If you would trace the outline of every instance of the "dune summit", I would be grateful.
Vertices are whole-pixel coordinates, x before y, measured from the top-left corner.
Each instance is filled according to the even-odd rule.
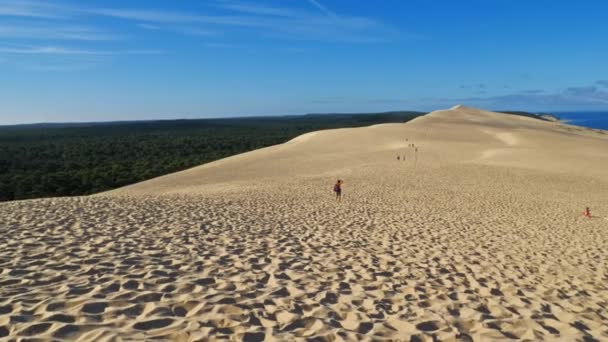
[[[608,132],[458,106],[403,123],[309,133],[286,143],[232,157],[95,196],[0,203],[0,339],[23,337],[63,340],[161,339],[186,341],[225,338],[238,341],[306,340],[317,341],[376,340],[460,341],[535,340],[608,340]],[[336,203],[331,188],[337,178],[344,179],[342,203]],[[584,207],[591,207],[592,218],[582,217]]]

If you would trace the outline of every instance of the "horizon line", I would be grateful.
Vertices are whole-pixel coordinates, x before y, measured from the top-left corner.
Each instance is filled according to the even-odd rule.
[[[429,111],[419,110],[410,110],[398,109],[396,110],[390,110],[363,112],[314,112],[293,114],[257,115],[237,114],[234,116],[216,116],[189,118],[183,117],[173,118],[121,120],[78,121],[44,121],[4,124],[0,123],[0,128],[16,127],[21,126],[52,125],[68,125],[105,124],[134,123],[141,123],[167,121],[183,121],[206,120],[231,119],[271,118],[286,117],[293,117],[311,115],[353,115],[376,114],[384,114],[402,112],[412,112],[416,113],[427,114],[437,110],[444,110],[442,109],[437,109]],[[586,113],[607,113],[608,109],[604,110],[577,110],[539,111],[517,110],[504,109],[500,110],[489,110],[493,112],[523,112],[533,114]]]

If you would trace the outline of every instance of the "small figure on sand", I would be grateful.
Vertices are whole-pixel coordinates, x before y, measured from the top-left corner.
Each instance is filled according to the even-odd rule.
[[[398,154],[397,158],[398,162],[400,160],[400,156]]]
[[[339,179],[338,179],[334,186],[333,190],[336,194],[336,200],[339,202],[341,202],[341,195],[342,191],[341,187],[343,183],[343,181]]]
[[[584,216],[588,218],[592,218],[590,211],[590,208],[588,207],[586,207],[583,213]]]

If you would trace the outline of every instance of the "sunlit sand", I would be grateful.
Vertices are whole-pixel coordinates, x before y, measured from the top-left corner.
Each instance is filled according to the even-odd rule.
[[[308,133],[284,144],[242,154],[180,172],[94,196],[0,203],[0,337],[98,341],[122,339],[212,340],[227,337],[237,341],[308,340],[322,341],[439,339],[443,341],[552,340],[608,340],[608,132],[458,106],[449,110],[437,111],[404,124],[391,124]],[[344,180],[342,201],[337,203],[331,189],[337,178]],[[582,217],[584,207],[590,207],[592,218]]]

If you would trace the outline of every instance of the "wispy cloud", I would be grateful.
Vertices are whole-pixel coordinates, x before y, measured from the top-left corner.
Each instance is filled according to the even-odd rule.
[[[39,46],[37,47],[23,47],[19,48],[11,47],[0,47],[0,53],[5,54],[32,55],[79,55],[100,56],[136,54],[160,54],[164,52],[157,50],[120,50],[114,51],[90,50],[76,49],[58,46]]]
[[[100,64],[98,63],[72,63],[68,64],[36,64],[22,65],[21,67],[26,70],[32,71],[53,72],[64,72],[81,71],[94,68]]]
[[[59,2],[50,3],[37,0],[0,0],[5,2],[0,6],[0,16],[11,16],[35,18],[51,18],[69,20],[78,20],[93,16],[135,21],[140,28],[151,30],[165,30],[185,34],[208,35],[202,34],[222,30],[229,31],[240,30],[240,34],[255,35],[268,38],[325,41],[337,41],[365,43],[387,41],[398,37],[402,39],[419,38],[418,35],[401,33],[372,18],[337,14],[330,10],[318,0],[304,0],[319,11],[314,11],[299,7],[271,6],[247,1],[217,0],[208,2],[209,10],[204,13],[195,11],[191,12],[170,11],[163,9],[122,8],[118,7],[97,8],[85,5],[71,5]],[[54,39],[95,40],[108,40],[114,36],[103,32],[64,30],[59,26],[55,29],[50,28],[44,35]],[[29,36],[36,31],[36,26],[23,28],[18,32],[13,28],[13,35]],[[214,13],[213,8],[218,9],[223,13]]]
[[[102,8],[96,9],[87,9],[83,11],[89,14],[94,15],[111,17],[132,20],[160,23],[178,23],[202,21],[204,17],[200,16],[183,13],[158,10],[127,9]]]
[[[139,23],[138,22],[137,27],[148,30],[159,30],[162,28],[156,25],[153,25],[145,23]]]
[[[247,47],[246,41],[259,40],[288,43],[307,41],[354,44],[387,42],[396,39],[417,39],[421,36],[397,31],[374,18],[334,13],[318,0],[301,0],[294,6],[277,1],[275,5],[263,4],[249,0],[209,0],[201,4],[202,9],[190,11],[172,11],[165,8],[135,7],[131,8],[117,7],[96,7],[90,3],[65,0],[50,1],[34,0],[0,0],[0,55],[16,62],[19,55],[41,56],[37,59],[63,55],[80,56],[81,62],[85,62],[91,56],[104,56],[164,53],[162,46],[157,50],[132,50],[124,44],[128,41],[132,47],[138,40],[148,47],[151,40],[139,40],[143,35],[149,36],[162,33],[188,35],[208,47]],[[64,70],[63,63],[56,66],[45,66],[40,69]],[[111,25],[121,21],[129,25]],[[95,22],[96,27],[91,26],[90,22]],[[130,32],[124,27],[131,27]]]
[[[205,46],[209,48],[219,48],[223,49],[230,48],[235,48],[240,46],[234,44],[220,43],[206,43]]]
[[[356,42],[362,43],[369,42],[377,42],[390,40],[398,36],[402,38],[419,38],[419,35],[407,34],[402,34],[371,18],[352,16],[337,16],[317,1],[313,1],[316,7],[323,10],[321,14],[302,9],[263,6],[251,3],[228,1],[219,1],[218,6],[227,12],[223,14],[207,15],[161,10],[151,10],[115,8],[87,9],[88,14],[144,22],[151,25],[166,24],[172,24],[171,31],[189,33],[193,25],[201,25],[200,30],[205,31],[226,29],[227,30],[239,29],[246,35],[256,34],[263,37],[283,39]],[[189,25],[190,30],[180,29],[185,25]]]
[[[295,17],[300,16],[300,13],[296,11],[290,9],[278,7],[272,7],[264,5],[245,3],[241,2],[229,1],[221,1],[217,4],[220,8],[237,12],[245,13],[249,14],[269,16],[290,17]]]
[[[557,92],[548,92],[541,90],[524,91],[516,93],[503,95],[483,97],[449,98],[438,99],[439,102],[454,103],[470,103],[484,107],[495,108],[542,108],[547,109],[569,107],[587,107],[608,106],[608,89],[593,86],[574,87],[570,87]]]
[[[601,91],[595,86],[587,86],[585,87],[571,87],[566,89],[563,93],[573,97],[594,99],[598,97],[599,94],[604,100],[608,100],[608,96],[608,92]]]
[[[336,17],[337,15],[333,12],[331,11],[317,0],[306,0],[315,7],[322,11],[322,12],[328,16],[332,17]]]
[[[49,24],[47,23],[42,24],[36,23],[20,23],[20,24],[0,25],[0,37],[12,39],[23,39],[46,40],[50,39],[63,40],[99,41],[103,41],[118,40],[124,38],[121,36],[107,33],[91,28],[83,26]]]
[[[0,47],[0,53],[7,54],[25,54],[29,55],[42,54],[44,55],[48,54],[53,55],[95,55],[106,54],[105,52],[101,51],[80,50],[61,47],[55,47],[49,46],[47,47],[32,47],[22,48]]]
[[[599,80],[595,83],[598,85],[604,87],[608,87],[608,80]]]
[[[190,35],[197,36],[207,37],[216,36],[217,34],[216,32],[208,30],[195,27],[187,27],[183,28],[179,28],[173,29],[171,31]]]
[[[119,9],[94,9],[92,10],[87,10],[88,13],[96,15],[122,19],[127,20],[132,20],[157,24],[189,25],[196,24],[201,24],[234,27],[255,27],[259,28],[272,27],[275,22],[261,17],[238,15],[199,15],[180,12],[172,12],[160,10]],[[172,30],[177,31],[175,28],[181,26],[173,26]]]
[[[68,8],[47,2],[23,0],[3,0],[0,4],[0,16],[17,17],[40,18],[54,19],[59,18],[63,18],[69,15],[71,11]]]

